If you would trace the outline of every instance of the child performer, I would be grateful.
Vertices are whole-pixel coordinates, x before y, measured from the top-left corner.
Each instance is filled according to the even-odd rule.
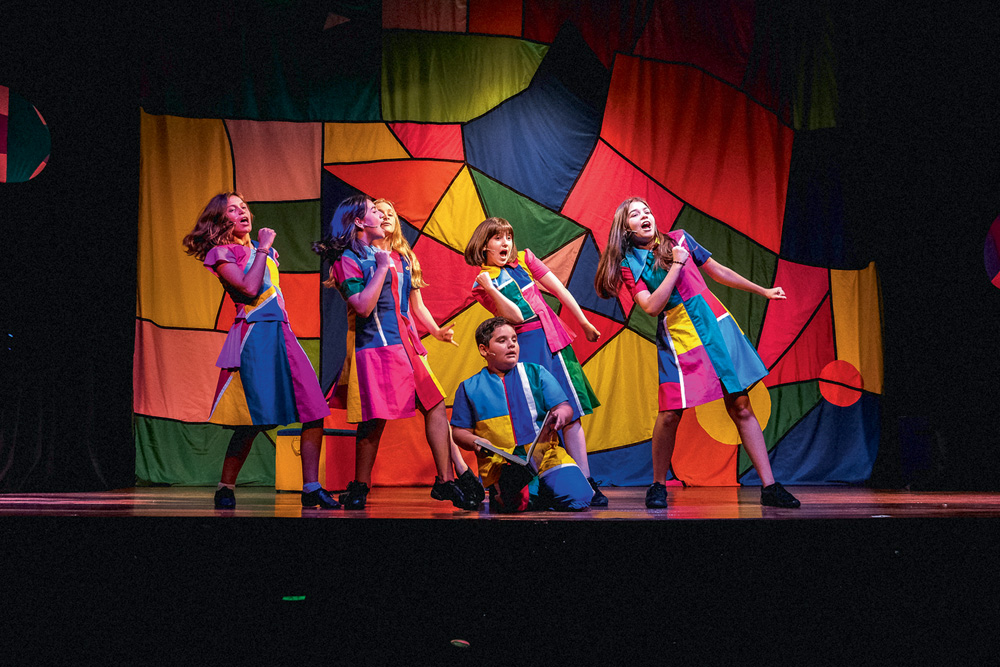
[[[466,497],[454,481],[447,481],[450,473],[450,439],[443,392],[426,361],[426,354],[410,318],[411,264],[397,252],[379,249],[375,244],[385,238],[384,217],[369,197],[356,195],[343,200],[336,210],[322,241],[314,244],[313,249],[331,263],[330,277],[323,286],[338,288],[348,305],[347,356],[330,396],[330,407],[347,408],[349,422],[357,424],[355,477],[339,500],[348,509],[364,509],[370,489],[371,473],[386,420],[411,417],[419,407],[425,417],[425,431],[437,472],[431,495],[436,499],[448,500],[461,509],[475,509],[479,502]]]
[[[579,419],[600,405],[570,345],[573,337],[542,297],[536,281],[554,295],[582,326],[588,341],[596,341],[601,334],[589,321],[572,295],[555,275],[528,249],[518,252],[514,243],[512,226],[506,219],[492,217],[483,221],[474,231],[465,249],[467,264],[483,268],[473,287],[473,296],[493,314],[504,317],[514,328],[523,351],[522,359],[543,366],[555,377],[569,398],[573,413],[563,431],[565,447],[580,467],[594,491],[593,506],[607,506],[608,500],[590,474],[585,435]]]
[[[773,479],[764,438],[746,391],[768,373],[766,367],[731,315],[707,287],[698,266],[719,283],[773,299],[786,299],[782,287],[763,288],[718,262],[688,233],[678,229],[666,235],[658,230],[646,200],[632,196],[620,204],[614,214],[608,242],[600,258],[594,287],[604,298],[617,295],[623,282],[642,310],[658,318],[657,339],[660,384],[658,394],[659,410],[652,434],[653,483],[646,492],[645,504],[649,508],[667,507],[665,484],[682,410],[722,398],[763,485],[760,498],[763,505],[790,508],[800,507],[800,502]]]
[[[503,317],[494,317],[480,324],[475,334],[479,352],[486,362],[486,368],[461,383],[456,393],[451,422],[455,441],[466,449],[478,451],[480,476],[490,491],[490,510],[500,512],[522,512],[529,508],[577,511],[589,509],[593,493],[592,487],[570,454],[558,444],[557,431],[573,418],[573,410],[560,384],[543,366],[531,363],[519,363],[518,337],[514,328]],[[480,447],[482,440],[507,452],[525,456],[524,447],[536,438],[547,447],[539,457],[537,496],[529,497],[529,485],[535,474],[525,467],[505,462],[502,457]],[[553,412],[554,422],[550,425],[542,423],[547,411]],[[538,433],[544,427],[548,432]]]
[[[236,479],[257,434],[274,426],[301,422],[301,455],[303,478],[302,507],[332,509],[341,507],[319,484],[318,468],[323,430],[322,421],[330,412],[310,362],[290,328],[279,283],[277,253],[271,249],[276,233],[267,227],[258,230],[258,242],[251,241],[252,215],[239,193],[216,194],[205,206],[194,229],[183,240],[187,253],[196,257],[216,276],[236,304],[237,314],[217,362],[222,370],[209,421],[234,427],[214,501],[216,509],[234,509]]]
[[[399,227],[398,218],[393,203],[385,199],[377,199],[373,202],[383,216],[382,227],[386,234],[385,238],[375,242],[375,246],[383,250],[397,253],[409,263],[411,288],[409,301],[410,311],[417,320],[438,340],[458,346],[454,339],[453,324],[442,329],[438,326],[432,315],[422,300],[421,289],[428,285],[423,279],[420,264],[416,256]],[[485,499],[485,491],[477,477],[465,462],[458,447],[449,437],[451,462],[457,477],[453,478],[450,474],[446,479],[455,481],[466,497],[481,502]],[[439,501],[444,499],[434,495]]]

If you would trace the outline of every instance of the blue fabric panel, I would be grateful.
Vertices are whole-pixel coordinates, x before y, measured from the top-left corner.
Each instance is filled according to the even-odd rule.
[[[652,467],[651,441],[648,440],[631,446],[613,450],[589,453],[588,461],[592,477],[603,485],[620,486],[647,486],[651,484],[653,476]],[[673,474],[669,473],[668,479],[674,479]]]
[[[546,472],[543,476],[538,478],[537,489],[534,494],[551,504],[551,508],[558,511],[581,510],[588,507],[593,496],[593,490],[580,468],[574,465],[556,468]]]
[[[289,366],[281,322],[268,321],[252,324],[253,328],[246,340],[242,351],[240,373],[250,414],[255,425],[278,425],[291,424],[297,421],[297,415],[291,376],[288,370]]]
[[[601,128],[604,102],[610,75],[579,35],[565,29],[556,39],[527,89],[478,119],[471,121],[463,130],[467,163],[553,210],[559,210],[595,145]]]
[[[599,259],[599,254],[592,233],[588,233],[577,259],[574,269],[567,286],[580,306],[618,322],[625,323],[626,317],[617,298],[601,299],[594,288],[594,281]]]
[[[775,479],[786,485],[857,484],[866,481],[870,476],[879,444],[881,400],[878,395],[865,393],[852,406],[840,407],[823,400],[777,443],[768,455]],[[752,467],[739,479],[742,485],[760,485],[760,478]]]

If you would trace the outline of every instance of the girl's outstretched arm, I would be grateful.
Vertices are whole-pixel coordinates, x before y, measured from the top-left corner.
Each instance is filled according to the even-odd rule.
[[[588,341],[594,342],[599,339],[601,332],[591,324],[573,296],[554,273],[550,271],[539,278],[538,282],[557,298],[571,313],[581,326]]]
[[[454,341],[453,323],[444,328],[439,327],[435,321],[432,315],[423,302],[420,289],[411,289],[410,294],[410,310],[418,321],[422,323],[432,336],[443,342],[449,342],[458,347],[458,343]]]
[[[493,301],[496,307],[498,314],[512,323],[522,323],[524,318],[519,308],[499,291],[493,284],[488,272],[484,271],[477,276],[476,281],[479,285]]]
[[[739,289],[763,296],[769,299],[776,299],[781,300],[786,299],[785,293],[781,287],[765,288],[747,279],[728,267],[710,258],[701,268],[712,278],[717,282],[723,285]]]

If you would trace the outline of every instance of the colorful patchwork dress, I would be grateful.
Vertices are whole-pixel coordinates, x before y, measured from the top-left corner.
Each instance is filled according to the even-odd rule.
[[[415,414],[417,398],[426,411],[444,399],[445,393],[427,363],[426,353],[408,311],[411,285],[410,264],[394,250],[391,254],[392,263],[388,271],[375,307],[367,318],[348,307],[347,356],[329,397],[329,407],[347,409],[347,422],[358,423],[372,419],[394,419],[411,417]],[[366,245],[364,252],[360,255],[349,249],[333,264],[332,271],[344,300],[362,291],[373,277],[376,269],[375,248]]]
[[[469,429],[502,450],[525,457],[525,447],[536,438],[547,410],[567,400],[566,394],[551,373],[538,364],[519,363],[502,377],[484,369],[461,383],[456,392],[451,421],[453,427]],[[543,496],[546,505],[558,509],[582,509],[588,507],[593,495],[593,489],[572,457],[562,446],[553,443],[544,453],[538,466],[538,482],[524,488],[520,506],[508,507],[506,511],[522,511],[528,507],[529,496]],[[498,454],[479,459],[479,471],[484,487],[491,488],[491,497],[495,497],[501,469],[506,463]]]
[[[267,266],[258,295],[252,299],[229,290],[236,304],[237,313],[216,364],[221,370],[209,422],[226,425],[276,426],[322,419],[330,413],[312,365],[289,325],[283,297],[279,287],[278,264],[272,253],[267,260]],[[224,262],[233,263],[246,273],[252,265],[257,252],[257,242],[249,246],[230,244],[217,246],[208,252],[203,263],[217,277],[217,265]]]
[[[659,382],[658,401],[660,411],[673,410],[696,406],[722,398],[724,393],[736,393],[749,388],[769,373],[760,357],[731,314],[709,290],[698,268],[711,258],[711,254],[681,229],[669,233],[670,237],[689,251],[695,265],[689,262],[680,270],[680,275],[664,309],[657,318],[657,342],[659,366]],[[654,252],[630,247],[621,263],[621,272],[625,284],[632,296],[642,291],[653,292],[666,277],[668,271],[656,265]]]
[[[600,405],[571,346],[574,337],[545,301],[535,280],[549,273],[549,269],[528,249],[519,252],[514,261],[502,267],[483,265],[480,270],[488,272],[495,287],[519,308],[524,321],[518,324],[512,324],[518,337],[521,361],[542,365],[554,376],[569,398],[574,420],[591,413]],[[495,316],[500,314],[495,303],[483,287],[475,282],[472,295]]]

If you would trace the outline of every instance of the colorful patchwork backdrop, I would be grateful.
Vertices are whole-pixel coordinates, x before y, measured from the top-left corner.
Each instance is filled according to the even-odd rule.
[[[772,302],[709,282],[762,354],[771,374],[751,392],[778,478],[790,484],[857,483],[869,477],[876,453],[883,376],[879,286],[875,266],[848,265],[837,164],[825,158],[823,132],[836,124],[835,37],[822,19],[796,33],[797,42],[779,44],[752,2],[662,2],[635,14],[630,3],[482,0],[426,2],[416,11],[404,0],[384,0],[380,12],[330,14],[309,31],[274,2],[239,28],[260,47],[242,53],[251,62],[221,64],[230,85],[213,97],[187,90],[190,78],[166,62],[147,68],[141,124],[141,173],[134,390],[137,478],[154,483],[215,484],[229,432],[206,422],[218,371],[214,365],[234,310],[215,277],[182,251],[180,241],[209,197],[225,189],[243,192],[259,226],[275,228],[290,321],[328,389],[344,356],[345,305],[335,291],[320,288],[324,268],[309,248],[340,198],[358,192],[393,200],[429,283],[423,299],[439,323],[454,323],[459,349],[425,337],[431,364],[448,393],[482,366],[471,333],[488,313],[469,296],[475,273],[461,253],[473,228],[488,215],[510,219],[520,247],[529,247],[554,270],[603,334],[598,344],[579,336],[574,347],[603,406],[584,420],[595,478],[618,485],[651,482],[650,437],[656,409],[655,323],[625,295],[598,299],[592,281],[615,206],[629,194],[649,199],[662,230],[684,228],[724,263],[759,284],[784,286],[789,299]],[[721,404],[689,409],[680,427],[673,469],[689,485],[759,484]],[[373,478],[377,485],[429,484],[434,470],[418,417],[388,426]],[[240,483],[274,482],[274,432],[259,437]],[[327,426],[344,427],[344,412],[334,412]]]

